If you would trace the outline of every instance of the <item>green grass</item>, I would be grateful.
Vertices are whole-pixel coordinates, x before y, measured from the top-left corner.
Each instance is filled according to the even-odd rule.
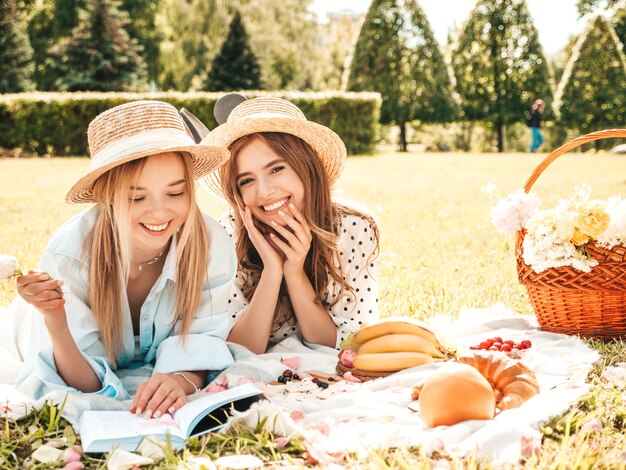
[[[533,314],[523,288],[518,284],[513,251],[515,239],[502,236],[490,225],[489,210],[494,201],[480,192],[482,186],[491,181],[504,194],[521,188],[543,155],[386,154],[373,157],[350,158],[337,187],[338,196],[363,203],[378,219],[382,236],[379,269],[381,315],[408,315],[424,319],[443,312],[455,316],[463,306],[488,307],[499,301],[521,314]],[[0,253],[14,253],[25,268],[35,266],[48,238],[65,220],[84,207],[66,205],[62,198],[71,185],[90,166],[87,159],[12,159],[0,161]],[[563,468],[624,467],[626,446],[623,435],[626,411],[621,390],[609,387],[599,377],[606,366],[623,360],[626,349],[621,341],[604,343],[593,341],[592,345],[600,351],[603,359],[589,376],[593,392],[563,416],[553,420],[545,427],[542,452],[523,463],[528,468]],[[571,194],[576,185],[587,181],[593,188],[592,197],[605,198],[616,193],[626,197],[626,157],[574,154],[561,157],[541,176],[534,189],[544,201],[544,208]],[[267,433],[242,431],[238,436],[210,436],[193,442],[186,453],[169,456],[160,468],[176,467],[176,461],[192,452],[202,452],[214,457],[241,449],[270,461],[288,461],[297,466],[306,465],[306,451],[296,442],[279,449]],[[0,422],[0,468],[19,467],[16,462],[28,455],[45,434],[68,432],[63,421],[49,429],[35,413],[21,423]],[[420,449],[398,449],[378,453],[363,461],[349,460],[349,466],[361,468],[412,468],[431,465],[433,456],[424,455]],[[215,218],[227,208],[223,202],[200,189],[199,196],[201,208]],[[600,433],[579,433],[581,426],[592,418],[601,418],[604,427]],[[1,283],[0,304],[7,306],[16,293],[12,283]],[[451,468],[470,468],[490,466],[469,458],[461,461],[450,460]],[[88,461],[93,468],[104,465],[104,458]],[[4,460],[9,454],[20,458]]]

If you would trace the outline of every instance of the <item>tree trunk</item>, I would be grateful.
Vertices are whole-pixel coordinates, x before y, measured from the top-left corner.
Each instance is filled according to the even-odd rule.
[[[496,122],[497,138],[498,152],[503,154],[504,150],[504,124],[501,122]]]
[[[403,122],[399,124],[400,131],[398,145],[398,151],[403,152],[407,152],[408,144],[407,146],[406,124],[407,123]]]

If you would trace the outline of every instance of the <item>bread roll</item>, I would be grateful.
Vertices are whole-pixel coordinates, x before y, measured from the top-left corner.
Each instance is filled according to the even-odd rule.
[[[431,427],[442,425],[452,425],[466,420],[477,419],[485,420],[494,418],[496,399],[493,388],[480,372],[470,365],[458,363],[448,363],[433,373],[415,393],[419,393],[420,414],[424,422]]]

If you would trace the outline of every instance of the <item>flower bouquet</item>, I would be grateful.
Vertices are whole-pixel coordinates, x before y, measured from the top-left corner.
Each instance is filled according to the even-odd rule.
[[[525,286],[540,326],[547,331],[608,339],[626,335],[626,200],[616,196],[605,201],[591,198],[591,188],[585,184],[578,187],[570,198],[562,200],[553,208],[540,210],[541,200],[530,191],[536,180],[549,165],[562,154],[585,143],[610,137],[626,137],[626,129],[600,131],[579,137],[556,149],[539,164],[526,183],[523,191],[514,192],[498,202],[491,212],[492,221],[499,230],[508,234],[517,233],[516,256],[519,281]]]

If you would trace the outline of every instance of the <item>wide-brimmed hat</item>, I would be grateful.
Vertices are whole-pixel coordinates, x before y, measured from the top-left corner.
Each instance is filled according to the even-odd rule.
[[[176,108],[168,103],[157,101],[136,101],[114,107],[97,116],[88,126],[88,140],[91,159],[91,171],[74,184],[65,197],[66,201],[72,203],[93,202],[93,185],[98,178],[113,168],[130,161],[165,152],[184,152],[191,157],[193,164],[193,178],[198,179],[208,174],[228,159],[230,152],[223,146],[195,143]]]
[[[329,128],[317,123],[308,121],[302,111],[294,104],[286,100],[275,97],[261,97],[244,101],[237,105],[229,114],[226,122],[220,125],[208,134],[201,142],[202,144],[229,147],[238,139],[247,135],[266,132],[285,133],[298,137],[308,144],[315,152],[322,163],[327,173],[331,184],[337,180],[343,168],[347,154],[345,144],[337,134]],[[216,172],[203,179],[211,189],[221,194]]]

